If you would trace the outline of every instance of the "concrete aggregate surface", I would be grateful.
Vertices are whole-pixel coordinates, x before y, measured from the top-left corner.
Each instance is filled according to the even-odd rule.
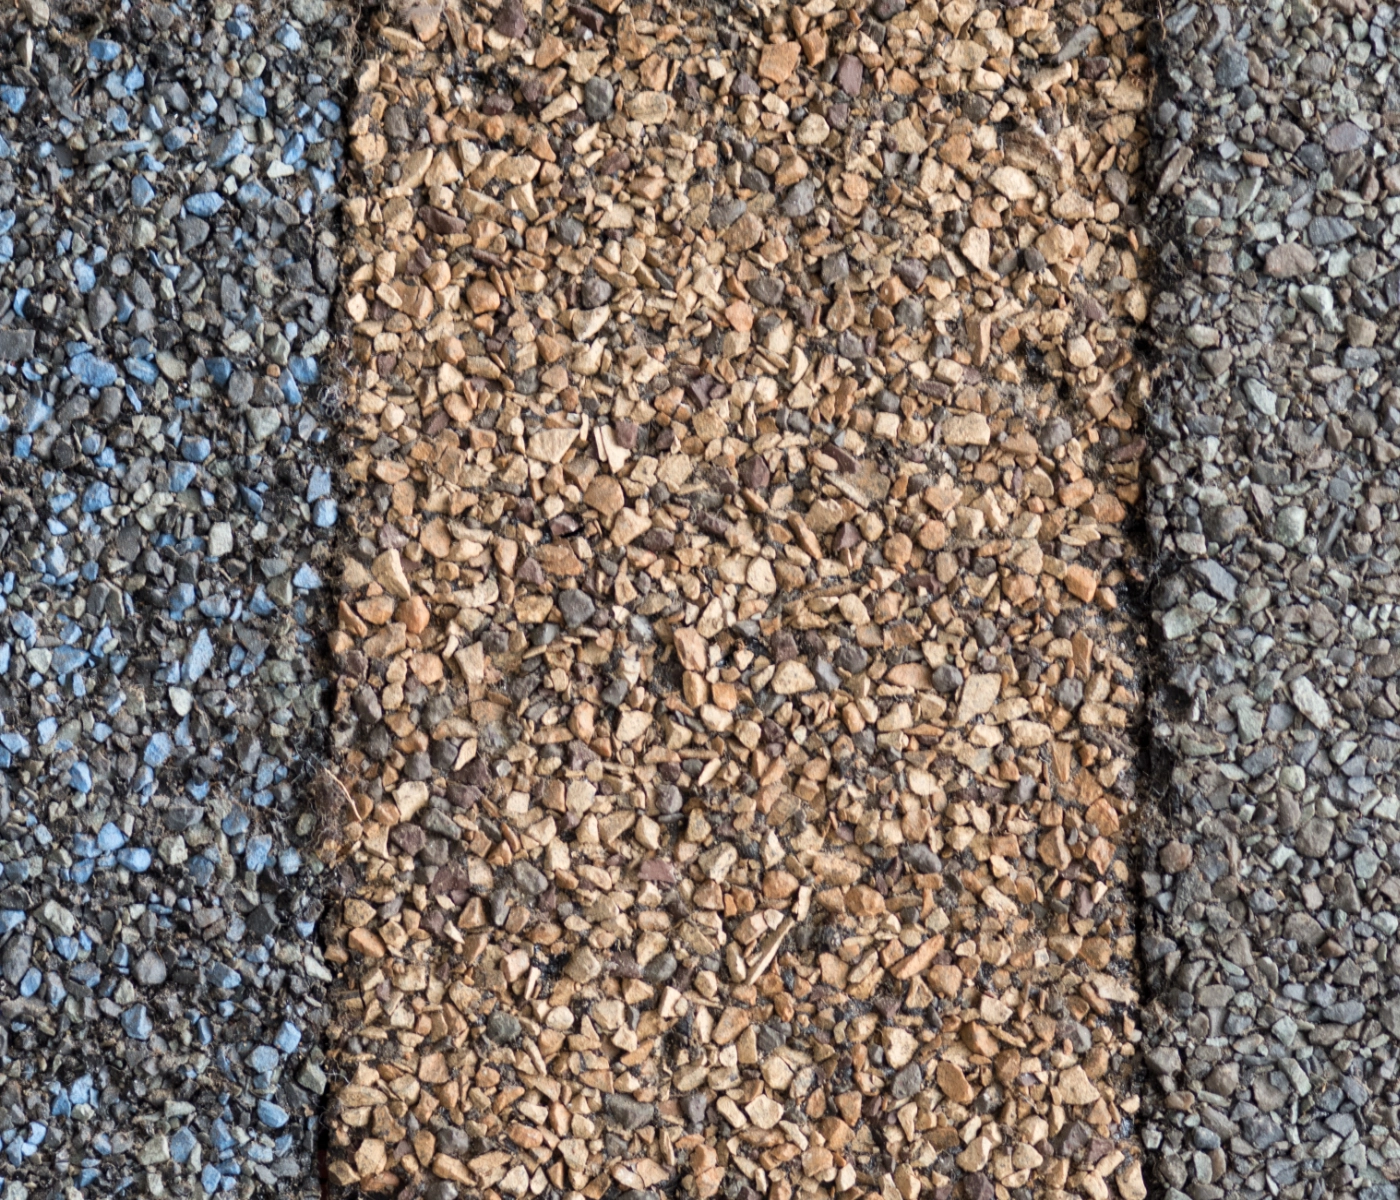
[[[377,4],[17,0],[0,11],[0,1200],[133,1196],[604,1200],[1400,1200],[1400,390],[1400,11],[1368,0],[1142,5],[1115,0],[740,0],[390,0]]]

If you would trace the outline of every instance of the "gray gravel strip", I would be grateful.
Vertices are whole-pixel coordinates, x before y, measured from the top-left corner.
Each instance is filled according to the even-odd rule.
[[[1145,1061],[1167,1094],[1151,1107],[1146,1136],[1167,1198],[1396,1197],[1400,1163],[1397,1123],[1397,903],[1400,899],[1400,700],[1396,680],[1400,394],[1395,389],[1400,274],[1393,261],[1400,201],[1400,114],[1394,89],[1400,25],[1391,6],[1344,3],[1324,8],[1303,3],[1177,4],[1167,10],[1155,113],[1162,169],[1155,223],[1163,241],[1153,322],[1167,358],[1159,384],[1148,518],[1160,552],[1161,577],[1152,601],[1165,657],[1155,699],[1155,735],[1174,816],[1150,845],[1144,877]]]
[[[318,645],[336,510],[320,376],[328,367],[346,15],[319,0],[259,8],[221,4],[83,6],[28,1],[0,15],[0,1157],[4,1196],[317,1195],[316,1116],[327,1081],[320,1064],[328,972],[314,937],[324,876],[312,855],[317,820],[302,808],[328,726]]]

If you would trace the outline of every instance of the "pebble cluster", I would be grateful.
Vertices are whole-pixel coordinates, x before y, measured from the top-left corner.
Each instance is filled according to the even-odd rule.
[[[1393,268],[1400,204],[1400,117],[1395,98],[1400,19],[1391,4],[1268,0],[1243,7],[1176,2],[1164,11],[1164,60],[1153,115],[1159,160],[1153,216],[1162,258],[1151,324],[1165,355],[1153,408],[1147,515],[1161,565],[1152,605],[1163,655],[1151,718],[1166,805],[1144,858],[1145,1061],[1165,1094],[1145,1132],[1167,1200],[1396,1196],[1400,1169],[1400,956],[1395,952],[1400,881],[1400,696],[1397,692],[1400,532],[1400,393],[1396,389],[1400,276]]]
[[[341,280],[350,341],[347,487],[334,731],[347,820],[330,846],[347,890],[325,933],[336,973],[330,1182],[373,1194],[493,1197],[917,1197],[1146,1196],[1132,1077],[1140,1062],[1127,846],[1137,804],[1136,735],[1145,640],[1121,606],[1146,574],[1124,523],[1141,496],[1149,375],[1133,345],[1150,300],[1141,277],[1148,67],[1145,17],[1121,4],[809,0],[716,11],[648,0],[389,5],[369,15],[350,111]]]
[[[298,812],[327,743],[329,707],[321,649],[336,508],[319,380],[328,367],[339,250],[332,228],[341,163],[347,15],[320,0],[259,9],[227,3],[62,4],[23,0],[0,13],[0,1150],[4,1197],[319,1195],[313,1123],[327,1085],[321,1048],[329,973],[318,947],[317,823]]]

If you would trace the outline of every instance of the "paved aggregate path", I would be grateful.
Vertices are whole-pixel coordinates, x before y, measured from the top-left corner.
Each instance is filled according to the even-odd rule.
[[[1387,4],[1301,2],[1236,5],[1177,4],[1167,9],[1154,117],[1161,171],[1155,221],[1162,260],[1151,320],[1165,358],[1158,379],[1147,517],[1161,556],[1152,609],[1164,643],[1152,714],[1168,809],[1144,861],[1145,1060],[1165,1093],[1146,1130],[1168,1198],[1395,1197],[1400,1158],[1396,1135],[1400,869],[1396,601],[1400,601],[1396,360],[1400,282],[1394,255],[1400,184],[1397,12]]]

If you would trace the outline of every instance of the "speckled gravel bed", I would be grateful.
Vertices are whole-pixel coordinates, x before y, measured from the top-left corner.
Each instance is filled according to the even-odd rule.
[[[1122,609],[1144,574],[1125,519],[1139,499],[1147,375],[1132,342],[1148,303],[1139,268],[1147,233],[1138,195],[1148,86],[1145,19],[1123,6],[811,2],[719,11],[652,3],[387,6],[370,19],[350,113],[343,298],[351,334],[348,542],[336,633],[338,768],[352,819],[338,832],[347,895],[327,933],[337,975],[331,1180],[372,1194],[585,1197],[993,1197],[1145,1195],[1131,1082],[1138,1060],[1130,872],[1143,636]]]
[[[62,5],[26,0],[0,15],[0,1150],[5,1197],[316,1196],[315,1119],[327,1081],[320,1065],[328,971],[318,946],[319,824],[304,802],[328,733],[321,637],[335,505],[319,376],[329,356],[346,15],[319,0],[253,10],[229,4]]]
[[[1400,282],[1394,259],[1400,199],[1397,13],[1389,4],[1294,2],[1237,6],[1174,4],[1165,11],[1164,60],[1154,112],[1161,169],[1153,224],[1161,231],[1162,269],[1151,324],[1167,358],[1159,375],[1147,518],[1162,558],[1153,607],[1165,658],[1154,698],[1154,737],[1164,758],[1167,812],[1146,858],[1143,951],[1146,973],[1145,1060],[1163,1088],[1146,1132],[1168,1200],[1396,1196],[1400,1175],[1397,908],[1400,903],[1400,696],[1396,687],[1400,393],[1395,390]]]

